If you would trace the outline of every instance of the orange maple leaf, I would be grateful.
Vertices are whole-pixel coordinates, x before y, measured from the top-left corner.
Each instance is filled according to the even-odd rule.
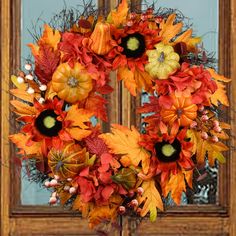
[[[187,45],[187,49],[190,51],[194,51],[195,49],[195,45],[201,41],[201,38],[198,37],[192,38],[192,30],[190,29],[186,31],[179,36],[172,42],[170,41],[174,38],[181,33],[182,28],[183,26],[183,22],[180,22],[176,24],[174,24],[176,16],[175,14],[171,14],[167,19],[166,21],[161,22],[160,27],[161,30],[159,34],[162,38],[162,42],[165,44],[175,45],[178,43],[183,42]]]
[[[160,30],[159,36],[163,37],[162,38],[162,42],[165,44],[168,44],[172,38],[173,38],[178,34],[180,33],[183,26],[183,23],[181,22],[174,24],[174,23],[176,16],[175,14],[171,14],[167,19],[166,21],[163,20],[160,25],[161,32]]]
[[[125,86],[133,96],[136,96],[137,94],[136,90],[140,91],[144,90],[147,92],[151,92],[153,86],[152,85],[152,79],[150,75],[146,72],[144,71],[140,71],[137,67],[136,70],[134,72],[129,69],[128,67],[124,66],[125,67],[120,67],[118,70],[118,80],[123,80]]]
[[[156,188],[155,183],[155,182],[152,178],[151,180],[145,181],[142,183],[142,187],[144,191],[141,198],[140,196],[138,199],[139,203],[139,205],[143,203],[144,203],[144,206],[143,206],[140,214],[142,218],[143,217],[149,212],[150,212],[150,219],[152,222],[156,220],[157,214],[157,209],[163,211],[163,203],[160,194]]]
[[[77,210],[78,212],[78,210],[82,213],[82,217],[84,218],[88,217],[90,211],[93,209],[94,205],[92,202],[88,202],[84,203],[81,199],[80,195],[79,194],[73,202],[72,208],[73,210]]]
[[[149,168],[150,162],[150,155],[144,148],[139,145],[140,139],[140,134],[132,125],[131,130],[123,126],[113,124],[111,129],[112,133],[108,133],[100,135],[100,136],[111,150],[111,152],[115,154],[119,154],[123,155],[120,160],[122,164],[126,167],[133,165],[133,166],[138,167],[138,166],[140,162],[142,163],[142,167],[144,174],[147,174]]]
[[[11,89],[10,92],[11,94],[20,99],[24,101],[26,101],[32,103],[34,102],[34,97],[36,97],[32,94],[30,94],[23,90],[19,89]]]
[[[93,208],[90,212],[88,217],[89,219],[89,227],[92,228],[101,223],[101,222],[108,221],[114,222],[116,220],[117,214],[117,209],[123,200],[122,199],[119,195],[114,195],[110,197],[109,201],[109,205],[101,206],[97,206]]]
[[[171,196],[174,202],[178,205],[182,202],[181,201],[182,193],[186,191],[185,176],[183,172],[181,171],[180,171],[176,174],[171,174],[170,179],[165,183],[162,186],[163,193],[166,198],[171,191]]]
[[[127,0],[122,0],[117,9],[111,11],[108,16],[107,19],[108,23],[114,24],[116,26],[114,27],[119,27],[121,25],[125,23],[129,9],[128,5]]]
[[[201,165],[205,163],[206,155],[208,158],[208,159],[210,166],[214,166],[215,162],[215,160],[217,160],[222,163],[226,162],[225,161],[225,159],[222,153],[220,152],[226,151],[229,149],[226,145],[221,142],[213,142],[210,140],[205,140],[201,138],[201,133],[196,131],[189,131],[188,134],[191,139],[191,142],[194,143],[193,152],[195,154],[196,154],[197,163]]]
[[[34,106],[31,106],[25,103],[21,102],[17,100],[11,100],[10,103],[15,109],[14,112],[17,114],[22,116],[29,115],[31,116],[36,114],[36,110]]]
[[[31,156],[36,157],[41,155],[41,142],[33,142],[32,145],[28,146],[26,144],[30,137],[29,135],[26,135],[22,133],[17,133],[19,134],[14,134],[9,136],[9,139],[20,149],[18,153],[19,154]]]
[[[137,94],[136,92],[137,86],[136,82],[134,78],[134,73],[130,70],[129,69],[129,68],[125,66],[126,67],[119,67],[118,70],[117,74],[118,78],[118,80],[123,80],[124,82],[125,87],[126,87],[133,96],[136,96]]]
[[[39,49],[41,44],[45,44],[49,46],[55,50],[57,50],[57,46],[61,39],[61,35],[59,31],[57,30],[55,30],[48,25],[46,23],[44,26],[44,31],[42,36],[39,40],[37,44],[37,45],[31,43],[27,45],[31,48],[31,50],[33,55],[36,56],[39,54]]]
[[[65,121],[69,121],[72,122],[71,126],[66,129],[66,130],[71,136],[73,138],[79,141],[86,137],[90,135],[92,131],[88,129],[90,128],[84,123],[89,122],[90,122],[90,119],[93,115],[93,113],[88,111],[84,109],[79,109],[77,105],[74,105],[69,108]]]

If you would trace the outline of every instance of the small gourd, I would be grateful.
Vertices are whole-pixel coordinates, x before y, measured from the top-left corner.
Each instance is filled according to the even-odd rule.
[[[90,37],[91,41],[92,39],[91,47],[92,51],[99,55],[106,55],[113,47],[111,43],[113,41],[111,35],[110,28],[110,24],[101,22],[98,22],[95,27],[93,32]]]
[[[145,67],[145,69],[153,78],[158,79],[166,79],[177,70],[180,66],[179,62],[180,58],[178,54],[174,52],[174,47],[167,45],[162,44],[164,43],[160,43],[155,45],[155,49],[151,50],[149,50],[145,53],[148,55],[148,62]]]
[[[92,79],[90,75],[83,66],[79,63],[75,63],[74,68],[71,68],[68,63],[62,63],[62,64],[58,66],[52,77],[51,86],[52,90],[57,93],[57,96],[61,99],[65,100],[67,102],[72,104],[82,100],[88,97],[89,92],[91,91],[93,86],[92,83]]]
[[[61,178],[59,179],[64,179],[71,178],[78,174],[81,169],[85,167],[86,151],[86,149],[82,149],[78,144],[70,143],[72,144],[68,144],[61,149],[57,149],[53,148],[51,149],[48,155],[48,164],[54,175],[58,176]]]
[[[182,126],[188,126],[192,124],[193,122],[197,117],[197,112],[198,108],[196,104],[192,103],[192,101],[191,97],[180,97],[172,96],[173,103],[171,108],[169,109],[163,109],[161,112],[161,116],[163,121],[170,124],[171,125],[176,121],[178,121],[179,125]]]

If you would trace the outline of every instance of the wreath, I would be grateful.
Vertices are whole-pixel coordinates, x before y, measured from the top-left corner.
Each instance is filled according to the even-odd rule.
[[[212,68],[212,58],[201,48],[201,37],[192,37],[192,29],[184,24],[183,20],[174,13],[157,12],[151,7],[145,11],[130,12],[127,0],[122,0],[116,9],[112,10],[106,18],[97,14],[84,14],[72,25],[63,29],[54,28],[46,24],[42,34],[35,44],[29,44],[35,63],[26,63],[24,69],[10,79],[16,88],[9,90],[16,99],[10,101],[21,127],[18,133],[10,135],[10,140],[16,145],[19,158],[30,166],[30,174],[38,175],[46,188],[51,189],[50,205],[59,203],[83,214],[92,228],[102,223],[114,223],[120,213],[144,217],[149,213],[151,221],[155,221],[159,210],[163,212],[166,198],[171,197],[175,204],[180,205],[183,192],[192,187],[193,178],[200,178],[194,174],[205,165],[214,166],[217,161],[223,163],[225,159],[222,152],[229,150],[224,141],[229,138],[225,130],[230,129],[229,125],[221,120],[221,106],[229,106],[226,90],[226,85],[230,80],[219,74]],[[118,124],[113,124],[110,133],[103,133],[98,122],[94,124],[91,119],[95,117],[103,121],[108,121],[105,95],[112,92],[109,75],[111,71],[117,71],[117,77],[125,86],[133,96],[143,92],[150,94],[149,101],[138,108],[137,113],[148,113],[143,120],[144,126],[141,131],[135,127],[128,128]]]

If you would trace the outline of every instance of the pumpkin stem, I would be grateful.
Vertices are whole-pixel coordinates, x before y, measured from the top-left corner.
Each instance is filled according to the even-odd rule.
[[[78,80],[76,78],[72,77],[70,79],[69,77],[67,84],[71,87],[73,88],[78,86]]]
[[[56,171],[60,171],[58,170],[65,164],[61,161],[59,161],[56,166]]]
[[[159,62],[162,63],[163,63],[165,59],[165,55],[163,51],[162,53],[161,51],[160,56],[158,59]]]

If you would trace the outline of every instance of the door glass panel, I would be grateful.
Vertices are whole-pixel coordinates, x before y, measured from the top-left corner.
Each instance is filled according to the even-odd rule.
[[[21,20],[21,61],[23,65],[27,60],[33,59],[28,55],[30,55],[30,51],[26,44],[36,41],[33,39],[39,34],[42,29],[44,23],[50,23],[55,27],[59,29],[62,27],[60,23],[62,18],[55,16],[64,9],[71,9],[79,15],[83,13],[84,9],[83,4],[92,4],[96,10],[97,6],[97,1],[95,0],[92,1],[88,0],[83,1],[67,0],[22,0],[21,3]],[[32,179],[37,178],[37,174],[33,171],[33,176],[28,176],[27,168],[23,167],[21,175],[21,205],[46,205],[50,196],[50,192],[46,189],[42,187],[42,184],[33,182]],[[30,168],[34,168],[34,163],[30,163],[30,167]],[[24,163],[24,166],[28,165],[29,163]],[[54,21],[51,21],[53,18],[54,17]],[[92,121],[96,122],[95,120]]]
[[[178,9],[177,13],[186,17],[184,22],[192,27],[194,36],[198,36],[202,37],[203,47],[207,54],[210,53],[218,61],[218,48],[219,26],[219,0],[200,0],[196,1],[182,0],[159,0],[155,2],[155,9],[159,12],[167,11],[168,8],[174,9]],[[193,190],[189,189],[187,191],[183,196],[182,201],[182,205],[191,204],[216,204],[217,202],[218,193],[217,189],[218,183],[218,165],[211,169],[208,165],[199,172],[205,176],[202,180],[196,181],[193,185]],[[153,4],[153,1],[142,1],[142,9],[145,9]],[[142,93],[142,104],[148,102],[150,96],[146,93]],[[166,205],[172,205],[173,203],[171,199],[168,199]],[[217,62],[212,65],[217,68]],[[143,119],[147,114],[143,114],[142,117]],[[196,175],[200,175],[197,172]]]

